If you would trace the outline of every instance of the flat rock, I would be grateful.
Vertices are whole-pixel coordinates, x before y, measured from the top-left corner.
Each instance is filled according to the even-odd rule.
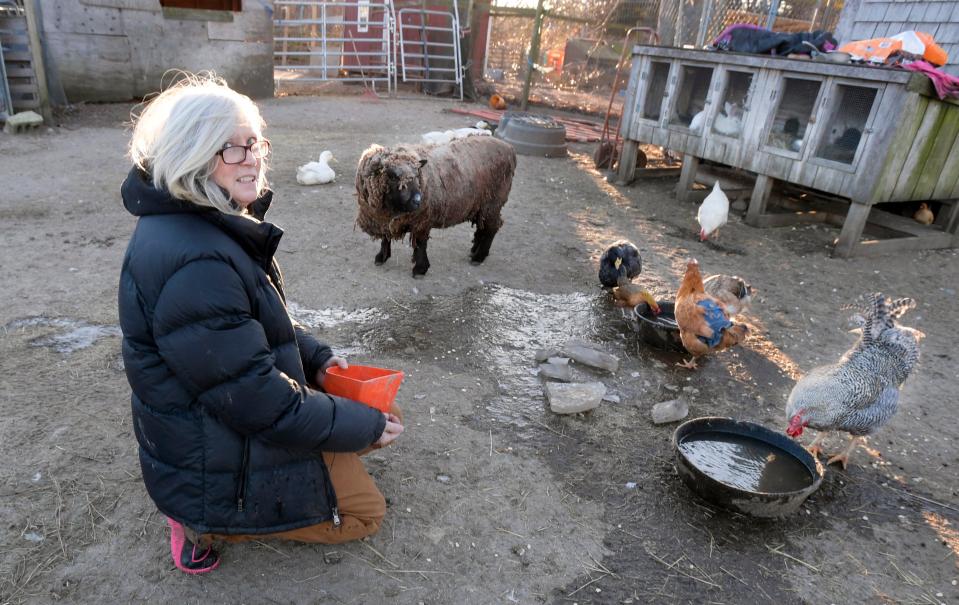
[[[602,382],[578,383],[569,383],[547,382],[544,387],[552,412],[560,414],[572,414],[591,410],[599,406],[608,389]]]
[[[546,363],[540,364],[539,369],[540,376],[549,379],[565,382],[569,382],[573,379],[572,368],[567,364]]]
[[[564,347],[563,351],[565,355],[573,360],[577,363],[610,372],[614,372],[618,369],[619,361],[617,357],[600,350],[590,347],[578,344],[573,344],[567,343]]]
[[[545,362],[550,358],[558,356],[562,354],[559,350],[551,348],[552,349],[541,349],[537,350],[535,354],[535,358],[536,362],[540,363]]]
[[[689,407],[687,402],[681,399],[676,399],[658,403],[653,406],[651,413],[654,424],[662,424],[674,422],[681,420],[687,416],[689,412]]]

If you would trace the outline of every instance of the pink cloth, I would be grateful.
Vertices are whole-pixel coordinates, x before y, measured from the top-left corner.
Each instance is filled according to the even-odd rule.
[[[905,69],[922,73],[928,77],[932,82],[940,99],[945,99],[946,97],[959,98],[959,77],[954,76],[938,69],[929,63],[921,60],[904,65],[903,68]]]

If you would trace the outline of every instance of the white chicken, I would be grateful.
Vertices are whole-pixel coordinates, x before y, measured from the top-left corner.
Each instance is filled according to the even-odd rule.
[[[302,185],[311,185],[326,184],[332,182],[335,178],[335,171],[329,166],[329,162],[334,159],[332,153],[327,150],[321,153],[317,162],[312,161],[298,167],[296,177],[298,183]]]
[[[692,116],[694,117],[690,120],[689,128],[690,130],[697,133],[701,132],[705,123],[706,115],[705,109]]]
[[[445,131],[432,131],[421,135],[421,139],[424,144],[435,145],[440,145],[448,143],[455,138],[453,131],[449,130]]]
[[[697,215],[697,220],[701,227],[700,234],[700,240],[704,241],[710,236],[716,233],[719,228],[727,223],[729,208],[729,200],[720,187],[718,179],[714,185],[712,190],[700,206]]]
[[[726,102],[724,105],[724,112],[719,113],[714,120],[713,129],[716,132],[723,135],[733,137],[738,137],[742,131],[742,112],[735,103]]]

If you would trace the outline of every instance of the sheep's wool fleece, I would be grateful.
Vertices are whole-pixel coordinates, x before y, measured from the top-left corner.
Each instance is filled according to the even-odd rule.
[[[430,228],[444,228],[468,221],[475,224],[501,226],[500,211],[508,197],[516,164],[515,152],[509,144],[491,137],[474,136],[455,140],[448,144],[437,146],[419,145],[389,149],[374,145],[364,152],[357,169],[356,182],[359,210],[356,222],[360,229],[374,238],[401,239],[408,232],[414,240],[428,238]],[[394,163],[418,164],[421,158],[428,162],[419,172],[419,186],[423,202],[417,211],[394,215],[384,197],[387,191],[385,170],[368,175],[370,163],[381,160],[385,166]]]

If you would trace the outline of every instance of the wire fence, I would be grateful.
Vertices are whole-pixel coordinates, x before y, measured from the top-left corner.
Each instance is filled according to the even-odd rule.
[[[628,75],[629,47],[636,43],[658,43],[669,46],[700,48],[707,46],[730,24],[749,23],[784,32],[835,30],[844,0],[553,0],[543,15],[538,55],[533,62],[529,102],[591,114],[604,114],[612,99],[612,114],[619,114]],[[483,73],[500,94],[521,101],[534,31],[535,10],[502,4],[505,0],[498,0],[491,9],[491,20]],[[624,49],[626,57],[619,80],[614,82]],[[631,28],[649,28],[631,36],[627,42],[626,36]]]

